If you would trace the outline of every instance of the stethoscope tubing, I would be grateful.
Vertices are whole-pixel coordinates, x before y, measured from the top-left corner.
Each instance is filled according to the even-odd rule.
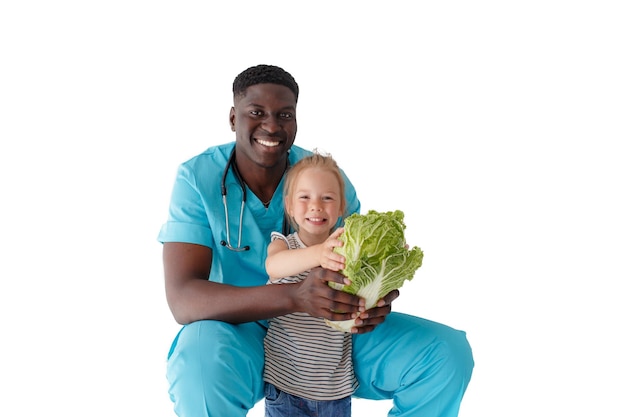
[[[246,187],[240,175],[235,162],[235,150],[234,147],[229,158],[222,176],[221,187],[222,200],[225,212],[226,232],[226,241],[222,240],[220,244],[231,250],[238,252],[250,250],[250,246],[245,246],[241,247],[243,223],[243,217],[244,209],[247,197]],[[226,179],[228,172],[231,167],[239,185],[242,191],[242,200],[240,210],[237,248],[232,246],[230,236],[230,227],[228,210],[227,205],[227,194]]]
[[[250,246],[241,246],[243,223],[243,215],[245,206],[247,199],[247,193],[246,186],[239,172],[235,158],[235,148],[233,148],[222,175],[221,184],[221,192],[225,215],[226,229],[226,241],[223,240],[219,243],[230,250],[237,252],[241,252],[250,250]],[[230,227],[227,200],[227,193],[226,180],[228,172],[231,167],[239,185],[242,191],[242,199],[240,208],[238,238],[237,247],[232,246],[230,236]],[[283,215],[282,233],[286,236],[290,233],[290,224],[286,215]]]

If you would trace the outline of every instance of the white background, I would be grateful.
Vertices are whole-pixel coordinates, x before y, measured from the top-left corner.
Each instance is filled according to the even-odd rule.
[[[0,162],[2,239],[0,300],[3,416],[173,416],[165,379],[165,356],[177,329],[164,300],[158,229],[164,221],[176,165],[209,146],[234,139],[227,122],[233,77],[248,66],[263,63],[280,65],[292,73],[300,84],[298,145],[330,151],[359,189],[364,210],[404,210],[408,242],[425,250],[424,264],[393,307],[468,331],[477,365],[461,409],[461,417],[586,415],[623,416],[626,412],[623,402],[626,345],[623,338],[626,219],[625,215],[626,17],[618,1],[505,1],[383,2],[354,1],[280,2],[183,2],[127,1],[13,1],[0,5]],[[390,404],[356,400],[353,415],[385,415]],[[262,416],[262,403],[249,414]]]

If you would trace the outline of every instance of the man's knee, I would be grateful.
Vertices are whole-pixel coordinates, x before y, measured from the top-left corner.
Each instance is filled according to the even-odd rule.
[[[179,416],[200,415],[198,410],[213,410],[218,415],[235,415],[242,410],[251,408],[263,395],[262,371],[264,358],[263,345],[264,328],[257,323],[246,323],[239,326],[215,321],[198,321],[185,326],[179,333],[174,341],[170,350],[167,367],[167,378],[170,385],[169,393]]]

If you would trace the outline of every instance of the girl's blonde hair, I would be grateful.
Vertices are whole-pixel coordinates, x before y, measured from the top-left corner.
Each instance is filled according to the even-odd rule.
[[[290,223],[295,230],[298,230],[298,226],[294,219],[286,212],[287,208],[287,203],[292,197],[294,186],[300,174],[307,169],[312,168],[316,168],[324,170],[334,175],[338,182],[340,194],[340,204],[341,218],[345,213],[346,206],[345,191],[345,184],[343,176],[339,167],[330,154],[326,153],[321,153],[315,149],[312,154],[305,157],[296,162],[288,171],[285,178],[285,182],[283,192],[283,196],[285,211],[285,215],[288,216]]]

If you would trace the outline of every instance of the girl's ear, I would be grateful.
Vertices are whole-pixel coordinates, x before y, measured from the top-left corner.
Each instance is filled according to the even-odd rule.
[[[292,217],[291,210],[291,205],[288,198],[285,198],[283,203],[284,205],[284,210],[286,215],[290,217]]]

